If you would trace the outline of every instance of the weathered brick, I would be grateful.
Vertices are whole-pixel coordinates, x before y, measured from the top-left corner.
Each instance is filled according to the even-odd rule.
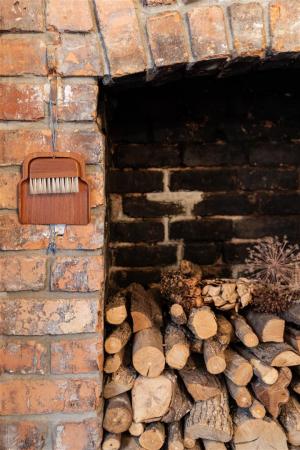
[[[51,30],[70,31],[86,32],[93,29],[93,19],[90,4],[88,0],[71,0],[49,0],[47,6],[47,28]]]
[[[20,179],[20,174],[18,170],[10,170],[8,171],[4,170],[0,170],[0,208],[7,209],[17,209],[17,185]],[[0,230],[0,242],[2,234]]]
[[[188,62],[189,57],[186,33],[181,15],[177,12],[169,12],[171,11],[149,17],[147,21],[147,28],[150,46],[154,62],[157,67],[168,66],[181,63]]]
[[[98,364],[98,356],[101,352],[101,345],[97,337],[81,340],[78,339],[74,340],[61,340],[57,342],[53,342],[51,345],[51,372],[55,374],[74,373],[86,373],[96,371],[99,369]]]
[[[44,31],[44,4],[43,0],[18,0],[18,3],[14,0],[6,0],[0,3],[0,30],[5,31],[3,30],[33,31]]]
[[[225,57],[229,56],[229,51],[223,12],[221,7],[212,5],[213,6],[200,6],[191,10],[188,14],[188,18],[191,34],[192,49],[194,57],[198,60]]]
[[[20,298],[7,300],[3,299],[0,303],[0,334],[9,335],[58,335],[95,332],[97,329],[97,313],[99,305],[99,299],[74,299],[76,298],[54,299],[41,298],[34,300]]]
[[[298,185],[298,176],[296,170],[290,170],[262,169],[260,168],[252,169],[246,168],[248,169],[242,169],[238,171],[238,176],[237,185],[239,189],[246,190],[254,191],[261,190],[275,190],[296,189]]]
[[[148,171],[144,170],[134,171],[125,171],[111,170],[109,174],[109,186],[110,192],[115,193],[136,193],[157,192],[163,190],[163,173],[160,171]]]
[[[46,279],[46,258],[42,256],[12,256],[9,255],[0,257],[0,291],[15,291],[32,290],[36,291],[44,288]]]
[[[91,79],[81,80],[67,79],[62,81],[61,85],[58,86],[58,118],[62,121],[86,121],[95,120],[97,115],[98,86],[96,81]]]
[[[109,60],[110,70],[112,77],[120,77],[145,71],[146,67],[146,57],[143,45],[134,2],[133,0],[96,0],[95,2],[102,33],[104,38],[107,53]]]
[[[101,425],[98,419],[89,419],[82,422],[75,423],[67,423],[63,422],[58,424],[55,429],[54,446],[54,450],[96,450],[100,448],[101,438]]]
[[[188,242],[193,241],[219,241],[226,240],[231,238],[233,233],[231,220],[221,219],[204,219],[200,220],[192,220],[180,221],[174,222],[170,224],[170,239],[183,239]]]
[[[59,45],[57,52],[57,71],[64,76],[98,76],[102,75],[102,63],[100,51],[100,43],[96,34],[88,34],[84,35],[74,34],[63,34],[61,40],[61,45]]]
[[[47,75],[46,56],[46,45],[44,39],[40,38],[39,36],[6,34],[0,37],[0,75],[9,76],[26,74],[43,75]]]
[[[116,167],[123,168],[140,168],[161,167],[159,168],[168,167],[175,167],[180,165],[180,151],[177,145],[158,145],[148,144],[144,145],[138,144],[121,144],[114,147],[113,154],[113,159]]]
[[[101,206],[105,204],[104,181],[104,176],[103,169],[99,166],[88,168],[87,172],[86,177],[89,183],[90,189],[90,199],[91,207]]]
[[[41,342],[30,340],[12,340],[2,339],[0,342],[0,373],[27,374],[44,374],[48,369],[47,359],[48,355],[47,348],[43,342]]]
[[[113,265],[117,266],[128,267],[132,267],[163,266],[175,264],[177,260],[177,247],[173,245],[161,245],[149,246],[141,245],[143,246],[121,247],[112,249]]]
[[[60,413],[69,413],[94,411],[99,404],[100,386],[98,379],[79,379],[81,380],[62,378],[64,379],[37,379],[33,380],[27,379],[23,379],[3,380],[0,384],[0,403],[2,415],[9,415],[22,414],[26,415],[33,414]]]
[[[0,448],[4,450],[12,449],[13,450],[44,450],[48,434],[48,425],[44,421],[38,422],[30,422],[26,420],[17,421],[7,420],[0,422]]]
[[[197,243],[195,244],[188,244],[184,246],[184,258],[195,263],[203,265],[207,265],[216,263],[217,259],[221,256],[220,247],[214,243]]]
[[[71,257],[62,257],[64,256],[56,258],[52,266],[51,273],[51,290],[56,291],[83,292],[88,292],[100,290],[102,288],[104,272],[103,265],[103,256]]]
[[[113,242],[154,242],[163,241],[164,237],[164,225],[160,222],[148,222],[142,221],[140,222],[112,222],[110,225],[110,240]]]
[[[281,216],[265,216],[245,218],[234,222],[234,236],[238,238],[252,238],[250,239],[262,238],[268,236],[287,236],[292,241],[299,241],[299,216]]]
[[[127,287],[132,283],[139,283],[146,287],[153,283],[159,283],[161,279],[161,271],[156,268],[150,268],[152,269],[146,268],[148,269],[137,270],[139,269],[114,270],[110,272],[110,286],[119,287]]]
[[[1,100],[0,105],[0,120],[37,120],[45,117],[45,108],[46,92],[45,85],[38,83],[30,83],[10,81],[0,82],[0,96]]]
[[[153,218],[167,216],[178,215],[184,213],[184,207],[178,203],[158,201],[153,201],[147,200],[146,196],[124,196],[123,201],[123,212],[130,217],[134,217]]]
[[[232,4],[229,8],[231,23],[233,34],[233,41],[236,52],[238,56],[263,56],[266,45],[266,39],[264,25],[264,16],[262,7],[259,3],[254,2],[245,4],[237,3]]]
[[[248,162],[248,151],[241,145],[237,146],[224,143],[216,144],[207,143],[203,144],[186,144],[183,153],[183,164],[188,167],[199,166],[222,166],[243,165]]]
[[[232,190],[236,188],[236,179],[237,173],[235,170],[222,168],[220,169],[200,169],[175,171],[171,173],[170,188],[173,191],[188,190],[213,191],[221,191]]]
[[[274,52],[300,52],[300,5],[298,0],[275,0],[270,5],[270,18],[271,40],[271,45]]]
[[[255,212],[256,208],[256,199],[255,195],[250,195],[235,193],[226,192],[226,193],[215,194],[209,195],[205,195],[203,201],[197,204],[193,209],[193,213],[200,216],[225,215],[245,215],[250,214]]]

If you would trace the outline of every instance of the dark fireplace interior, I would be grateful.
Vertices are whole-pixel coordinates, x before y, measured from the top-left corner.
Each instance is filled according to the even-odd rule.
[[[277,70],[219,79],[203,78],[187,79],[164,85],[122,89],[114,87],[106,90],[106,125],[109,138],[109,154],[107,160],[109,171],[108,195],[110,202],[109,235],[110,283],[112,287],[125,286],[134,281],[147,285],[159,282],[161,268],[177,266],[182,258],[188,259],[201,265],[206,277],[234,276],[243,273],[243,265],[249,244],[267,236],[287,236],[291,243],[299,239],[300,224],[299,177],[300,149],[300,109],[299,70]]]

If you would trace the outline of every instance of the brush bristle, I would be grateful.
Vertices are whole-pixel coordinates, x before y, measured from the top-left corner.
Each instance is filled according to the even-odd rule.
[[[79,193],[79,186],[78,177],[54,177],[52,178],[30,178],[29,185],[30,194],[34,195],[41,194],[54,194]]]

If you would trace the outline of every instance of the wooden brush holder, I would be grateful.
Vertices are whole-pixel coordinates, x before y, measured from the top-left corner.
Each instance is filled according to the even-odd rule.
[[[18,186],[19,215],[19,219],[22,224],[62,224],[85,225],[89,223],[90,219],[90,209],[89,186],[85,176],[85,164],[83,158],[76,153],[62,152],[49,153],[36,153],[30,155],[23,161],[22,178]]]

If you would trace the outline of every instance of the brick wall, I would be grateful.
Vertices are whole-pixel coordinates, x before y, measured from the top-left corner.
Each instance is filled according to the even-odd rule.
[[[110,139],[110,163],[109,182],[112,222],[110,226],[111,285],[122,285],[142,279],[146,283],[158,281],[161,267],[175,266],[184,257],[203,265],[206,276],[238,274],[243,270],[242,264],[250,244],[265,236],[286,235],[292,241],[300,241],[300,198],[299,185],[300,139],[298,103],[299,95],[299,70],[258,73],[224,79],[204,79],[188,80],[158,87],[150,87],[108,93],[107,104],[112,105],[108,117],[108,132]]]

